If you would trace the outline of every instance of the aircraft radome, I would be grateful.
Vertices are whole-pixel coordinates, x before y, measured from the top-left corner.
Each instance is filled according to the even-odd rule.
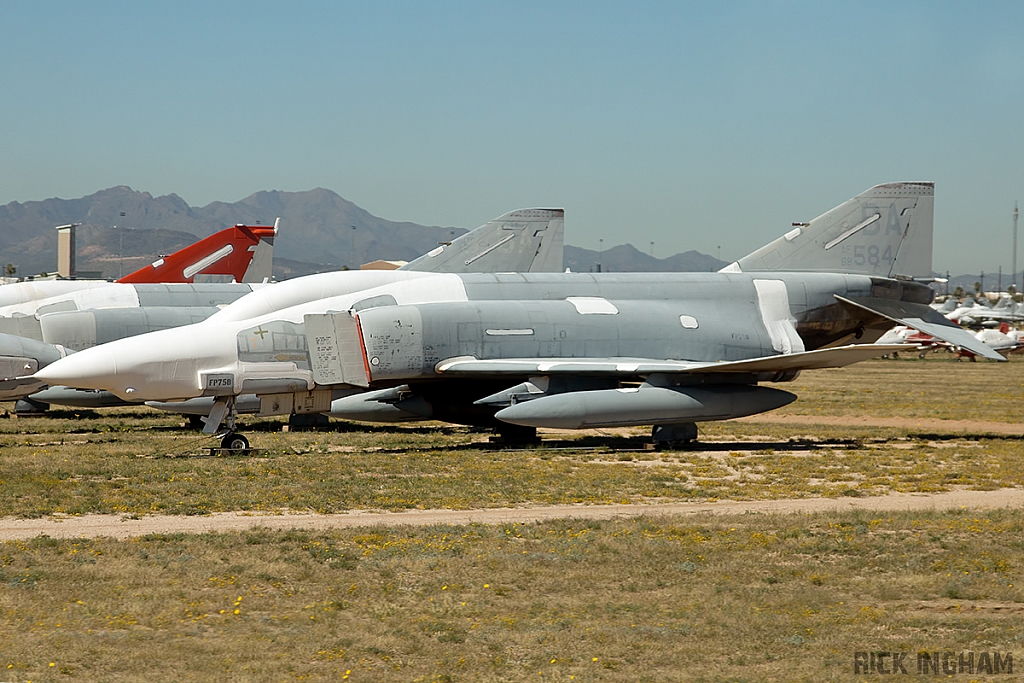
[[[317,413],[379,421],[430,419],[493,427],[509,440],[534,438],[536,427],[580,428],[652,424],[656,442],[686,441],[696,437],[696,422],[728,419],[774,409],[796,399],[793,394],[759,384],[792,380],[800,371],[841,366],[908,347],[871,344],[895,323],[907,325],[996,361],[1004,358],[930,308],[934,185],[930,182],[899,182],[875,186],[715,273],[599,273],[442,274],[391,272],[370,289],[330,296],[244,319],[231,315],[230,305],[218,320],[114,342],[58,360],[36,374],[41,381],[109,391],[125,399],[165,401],[210,397],[215,400],[204,431],[214,433],[225,423],[224,448],[245,448],[247,440],[235,431],[236,397],[257,394],[262,415]]]

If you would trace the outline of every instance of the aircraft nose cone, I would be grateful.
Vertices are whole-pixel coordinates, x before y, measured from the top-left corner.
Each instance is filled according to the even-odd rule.
[[[115,379],[117,368],[115,358],[110,351],[101,347],[97,347],[69,355],[52,363],[35,373],[34,377],[52,386],[59,385],[85,389],[109,389]]]

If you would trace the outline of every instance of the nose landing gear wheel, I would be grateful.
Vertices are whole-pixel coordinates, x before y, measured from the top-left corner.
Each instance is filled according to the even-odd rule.
[[[250,446],[249,442],[244,435],[236,433],[229,433],[222,439],[221,448],[227,450],[248,450]]]

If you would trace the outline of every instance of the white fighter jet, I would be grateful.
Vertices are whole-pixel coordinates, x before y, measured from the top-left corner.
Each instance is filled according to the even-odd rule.
[[[916,278],[930,278],[934,188],[931,182],[902,182],[875,186],[716,273],[607,274],[443,274],[391,272],[367,290],[325,292],[290,307],[242,318],[228,307],[218,319],[99,346],[57,361],[35,374],[41,381],[108,390],[125,399],[162,401],[212,397],[215,401],[204,430],[213,434],[225,423],[224,448],[244,448],[248,441],[235,431],[236,397],[255,393],[264,415],[326,412],[365,419],[435,419],[496,427],[507,439],[532,438],[537,427],[574,428],[652,424],[655,441],[684,441],[696,437],[696,422],[731,418],[774,409],[795,399],[793,394],[759,384],[793,379],[802,370],[842,366],[907,347],[871,345],[893,324],[907,325],[997,361],[1004,358],[929,307],[935,293]]]

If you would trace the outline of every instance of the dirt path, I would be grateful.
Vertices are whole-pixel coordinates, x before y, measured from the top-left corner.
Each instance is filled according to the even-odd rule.
[[[0,541],[32,538],[43,534],[56,538],[109,537],[121,539],[149,534],[223,532],[241,531],[257,527],[276,529],[301,528],[315,530],[372,526],[492,524],[512,522],[524,523],[565,518],[608,519],[633,516],[707,513],[712,514],[735,514],[752,513],[773,514],[855,510],[896,511],[919,510],[943,510],[962,507],[975,509],[1024,508],[1024,488],[987,491],[959,490],[936,494],[892,494],[880,497],[832,499],[824,498],[653,504],[584,506],[559,506],[465,510],[417,510],[397,513],[355,512],[334,515],[290,514],[222,513],[205,516],[146,516],[139,519],[131,519],[117,515],[93,515],[31,519],[0,518]]]
[[[1024,436],[1024,424],[986,421],[936,419],[928,418],[901,418],[838,416],[788,415],[779,415],[768,413],[741,418],[737,421],[744,422],[786,424],[811,424],[845,426],[884,427],[930,430],[938,432],[963,432],[974,435],[982,433],[1018,435]]]

